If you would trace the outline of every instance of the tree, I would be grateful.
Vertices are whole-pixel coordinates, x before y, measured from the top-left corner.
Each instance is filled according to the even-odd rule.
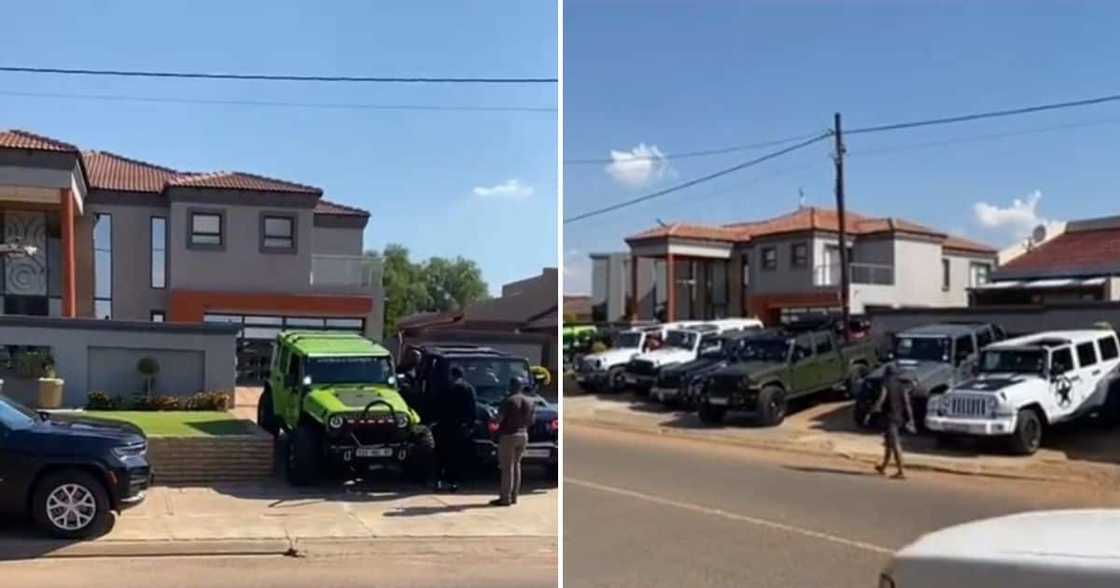
[[[452,260],[435,256],[423,263],[415,263],[410,260],[408,248],[399,244],[387,244],[383,252],[367,251],[365,255],[374,263],[379,261],[383,266],[383,282],[385,297],[385,333],[388,337],[396,332],[396,324],[400,318],[420,312],[441,312],[463,309],[467,304],[486,297],[488,288],[481,276],[481,270],[474,261],[458,257]]]

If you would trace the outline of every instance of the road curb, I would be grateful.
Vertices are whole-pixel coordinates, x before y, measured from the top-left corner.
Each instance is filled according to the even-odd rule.
[[[0,541],[0,561],[39,559],[138,557],[205,556],[250,556],[283,555],[290,553],[291,543],[287,538],[236,540],[109,540],[74,542],[44,539],[32,540],[11,539]]]
[[[781,441],[732,437],[721,435],[701,435],[658,425],[643,425],[593,417],[565,416],[565,423],[603,429],[654,435],[756,449],[822,457],[839,457],[855,462],[871,464],[879,463],[883,455],[879,452],[868,452],[839,450],[827,443],[807,443],[793,440]],[[1099,476],[1074,472],[1051,473],[1031,472],[1020,469],[980,464],[965,464],[943,463],[918,455],[906,454],[906,469],[961,475],[981,476],[994,478],[1051,482],[1090,481],[1099,484]]]

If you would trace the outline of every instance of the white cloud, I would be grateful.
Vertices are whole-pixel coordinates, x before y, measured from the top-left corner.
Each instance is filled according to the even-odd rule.
[[[479,198],[488,199],[523,200],[533,195],[535,191],[533,187],[522,183],[519,179],[510,179],[502,183],[492,186],[478,186],[473,189],[473,194]]]
[[[617,182],[630,188],[639,188],[673,173],[664,155],[656,145],[649,146],[641,143],[631,151],[623,151],[611,150],[610,155],[613,162],[606,166],[605,171]]]
[[[575,249],[566,252],[563,262],[564,294],[570,295],[591,294],[591,262],[589,256]]]
[[[1053,222],[1041,216],[1038,211],[1038,205],[1042,196],[1040,191],[1036,191],[1024,198],[1014,198],[1009,206],[1003,207],[985,202],[977,202],[973,207],[975,219],[979,225],[1004,237],[1015,240],[1027,238],[1035,227],[1039,225],[1049,225]]]

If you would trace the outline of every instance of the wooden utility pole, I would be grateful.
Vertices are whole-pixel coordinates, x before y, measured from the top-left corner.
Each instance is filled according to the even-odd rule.
[[[842,330],[843,338],[848,339],[850,313],[850,281],[845,215],[843,165],[845,150],[842,137],[841,113],[834,113],[834,122],[835,153],[834,155],[836,184],[835,189],[839,230],[839,249],[841,280]]]

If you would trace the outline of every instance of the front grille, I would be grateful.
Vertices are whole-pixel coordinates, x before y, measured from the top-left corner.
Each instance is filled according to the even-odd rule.
[[[652,376],[656,375],[657,369],[653,362],[646,360],[632,360],[628,365],[628,371],[629,371],[637,375]]]
[[[667,373],[662,372],[659,376],[657,382],[658,387],[665,388],[676,388],[680,386],[683,379],[682,374],[673,372]]]
[[[724,394],[729,394],[738,390],[740,376],[731,374],[717,374],[710,377],[708,381],[707,390],[711,392],[718,392]]]
[[[356,425],[350,427],[348,437],[351,436],[361,445],[370,445],[390,443],[398,441],[402,431],[394,425]]]
[[[585,373],[592,371],[592,363],[581,357],[576,359],[576,371]]]
[[[974,417],[982,417],[988,414],[986,397],[981,396],[961,395],[955,394],[950,396],[950,402],[949,411],[953,416]]]

